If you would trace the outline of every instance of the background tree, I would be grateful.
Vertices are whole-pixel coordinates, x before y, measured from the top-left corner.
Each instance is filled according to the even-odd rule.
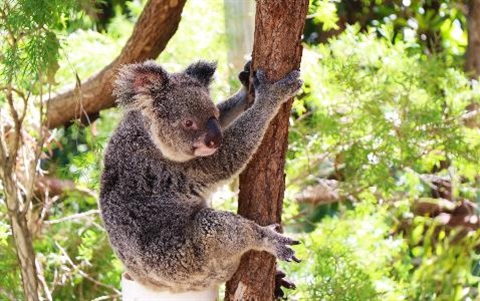
[[[262,225],[267,225],[280,222],[281,218],[285,184],[285,175],[284,171],[285,157],[288,141],[288,122],[293,99],[290,99],[281,109],[277,116],[273,119],[260,147],[252,160],[240,176],[240,187],[238,213]],[[277,81],[293,70],[299,68],[302,54],[301,38],[308,8],[308,1],[304,0],[291,1],[263,0],[257,2],[255,24],[254,44],[252,58],[252,70],[261,69],[266,71],[268,78],[272,81]],[[276,266],[274,257],[264,252],[255,252],[251,251],[243,256],[239,269],[227,285],[226,300],[266,300],[273,299],[274,295]]]
[[[0,97],[2,125],[0,131],[0,177],[2,181],[4,196],[21,274],[25,300],[39,300],[40,292],[40,283],[44,284],[44,277],[39,273],[32,239],[33,233],[33,225],[32,202],[37,173],[41,172],[38,163],[46,136],[44,129],[44,104],[43,93],[50,95],[50,87],[54,81],[54,76],[58,68],[58,60],[60,44],[54,32],[57,28],[62,26],[62,19],[78,10],[79,6],[75,1],[41,1],[37,2],[25,1],[1,1],[0,6],[0,31],[7,36],[0,41],[2,56],[0,63]],[[48,290],[44,295],[49,296]]]
[[[472,77],[477,78],[480,74],[480,1],[476,0],[469,0],[468,3],[467,28],[468,32],[468,45],[466,53],[466,63],[465,67],[466,71],[470,73]]]

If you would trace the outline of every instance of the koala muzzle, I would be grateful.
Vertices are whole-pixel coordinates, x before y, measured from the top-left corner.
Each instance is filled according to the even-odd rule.
[[[207,132],[205,136],[205,141],[204,139],[205,145],[209,148],[217,148],[221,145],[223,137],[218,120],[213,117],[208,120],[207,125]]]

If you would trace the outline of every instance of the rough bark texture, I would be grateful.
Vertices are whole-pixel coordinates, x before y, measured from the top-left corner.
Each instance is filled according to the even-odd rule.
[[[38,280],[37,271],[35,263],[35,258],[36,258],[30,233],[25,215],[13,214],[15,215],[11,215],[11,220],[12,236],[14,237],[14,241],[20,266],[23,288],[26,300],[33,301],[39,300],[38,293]]]
[[[34,301],[39,300],[38,289],[38,279],[35,261],[35,253],[33,247],[31,235],[29,230],[25,212],[26,208],[20,208],[20,202],[18,198],[17,190],[14,181],[13,172],[8,175],[4,175],[3,181],[5,193],[5,199],[11,222],[12,235],[20,267],[23,289],[25,295],[25,299],[29,301]]]
[[[288,122],[293,99],[290,99],[281,109],[270,125],[261,145],[251,162],[240,176],[240,188],[238,213],[262,225],[280,222],[285,185],[284,167],[288,133]],[[254,46],[252,58],[253,70],[260,68],[266,70],[269,80],[274,81],[279,80],[291,71],[300,67],[301,56],[302,52],[301,39],[308,7],[308,0],[258,0],[257,4],[255,22]],[[231,280],[227,283],[226,300],[274,300],[275,273],[276,267],[274,257],[264,252],[249,252],[243,256],[239,269]]]
[[[49,128],[54,128],[63,125],[71,120],[97,113],[103,109],[114,106],[114,99],[112,95],[112,83],[118,67],[123,64],[143,61],[156,58],[166,46],[170,39],[176,31],[181,18],[181,14],[186,0],[150,0],[146,5],[136,25],[130,38],[120,54],[112,63],[80,85],[74,89],[58,95],[51,99],[48,103],[48,111],[47,120]]]
[[[472,77],[476,78],[480,76],[480,0],[469,0],[468,5],[467,28],[468,26],[468,45],[466,55],[466,63],[465,68],[467,72],[469,72]]]

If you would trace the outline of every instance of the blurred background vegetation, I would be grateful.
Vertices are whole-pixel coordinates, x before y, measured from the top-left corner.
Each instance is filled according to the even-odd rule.
[[[385,1],[369,0],[311,0],[304,36],[302,71],[305,84],[294,105],[290,120],[291,126],[286,170],[287,182],[283,219],[287,231],[304,242],[298,249],[303,262],[297,265],[281,264],[298,289],[285,292],[290,300],[480,300],[480,226],[478,205],[480,199],[480,69],[472,61],[478,52],[469,48],[469,36],[480,33],[472,24],[473,9],[480,9],[479,1],[422,0]],[[95,1],[53,0],[0,0],[0,106],[0,124],[3,143],[9,147],[9,132],[16,127],[10,116],[10,100],[19,111],[26,110],[18,160],[29,161],[39,175],[32,183],[32,195],[27,194],[28,218],[44,300],[96,300],[119,299],[122,265],[112,252],[97,209],[97,198],[104,146],[123,113],[116,109],[105,110],[90,124],[75,122],[49,131],[39,130],[39,115],[45,96],[86,79],[106,66],[120,53],[145,5],[144,1],[110,0]],[[215,100],[221,100],[241,86],[235,76],[247,58],[252,44],[254,1],[188,0],[184,8],[179,28],[157,60],[171,71],[177,71],[198,58],[218,61],[219,70],[211,92]],[[23,300],[21,276],[9,221],[6,199],[7,189],[4,180],[0,189],[0,300]],[[221,189],[212,200],[215,207],[236,210],[234,183]],[[28,155],[38,145],[31,141],[42,141],[38,157]],[[36,100],[23,106],[26,95]],[[18,168],[17,174],[29,174],[24,169]]]

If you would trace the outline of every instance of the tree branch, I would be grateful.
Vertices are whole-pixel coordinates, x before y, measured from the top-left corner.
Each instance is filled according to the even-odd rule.
[[[120,295],[120,291],[116,289],[116,288],[112,286],[99,281],[94,278],[86,273],[81,268],[77,266],[69,256],[65,249],[59,244],[56,241],[55,244],[59,249],[67,261],[72,267],[75,271],[76,271],[83,277],[87,279],[97,285],[113,291],[115,294]]]
[[[135,26],[132,34],[119,56],[110,64],[98,73],[74,88],[64,93],[57,95],[47,102],[47,123],[49,128],[54,128],[63,125],[71,120],[97,113],[101,110],[114,106],[114,99],[112,95],[113,88],[112,83],[116,75],[118,67],[125,64],[156,58],[163,50],[176,31],[181,18],[181,14],[186,0],[149,0]]]

